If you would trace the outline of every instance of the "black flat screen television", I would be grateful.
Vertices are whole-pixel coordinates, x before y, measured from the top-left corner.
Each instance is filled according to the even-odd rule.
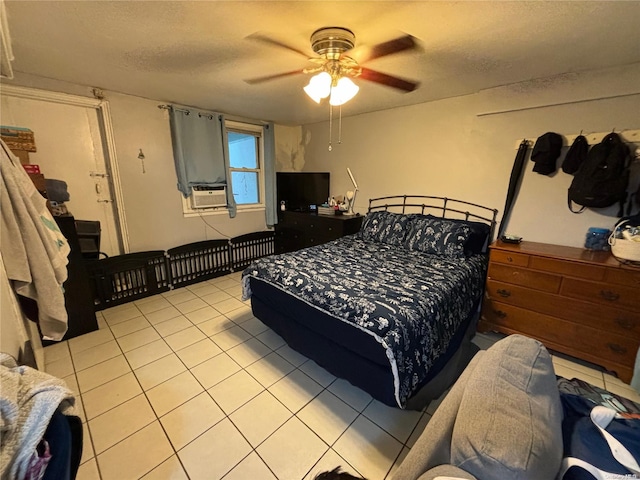
[[[330,172],[277,172],[276,176],[277,186],[277,193],[278,209],[284,201],[285,210],[306,212],[312,210],[312,206],[320,205],[328,201],[330,193]]]

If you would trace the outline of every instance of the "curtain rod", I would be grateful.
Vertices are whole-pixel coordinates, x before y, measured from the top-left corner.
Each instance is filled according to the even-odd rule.
[[[269,127],[269,122],[261,120],[246,119],[242,117],[238,117],[231,115],[224,114],[227,120],[256,125],[265,127]],[[157,106],[160,109],[169,110],[173,110],[189,114],[191,113],[191,110],[178,108],[168,104],[161,104]],[[211,113],[207,112],[205,113],[199,112],[199,115],[207,116],[208,117],[212,117]]]
[[[482,117],[510,113],[551,107],[575,104],[597,101],[620,98],[639,95],[640,92],[633,92],[635,93],[622,94],[586,99],[571,101],[561,102],[549,104],[517,108],[498,111],[486,112],[476,114],[477,117]]]
[[[185,113],[190,113],[190,110],[182,109],[166,104],[161,104],[157,106],[160,109],[171,110],[171,109]]]
[[[185,113],[187,115],[191,114],[191,110],[178,108],[176,107],[171,106],[171,105],[162,104],[157,106],[160,109],[172,110]],[[197,112],[198,116],[201,117],[209,118],[211,120],[218,116],[218,114],[213,114],[209,112]]]

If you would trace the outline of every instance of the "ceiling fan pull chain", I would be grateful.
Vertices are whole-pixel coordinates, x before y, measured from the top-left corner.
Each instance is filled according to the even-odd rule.
[[[332,151],[332,130],[333,108],[330,104],[330,113],[329,132],[329,143],[328,150],[331,151]]]
[[[341,112],[342,108],[340,104],[339,109],[339,133],[338,144],[341,144],[341,137],[342,121],[342,117]]]

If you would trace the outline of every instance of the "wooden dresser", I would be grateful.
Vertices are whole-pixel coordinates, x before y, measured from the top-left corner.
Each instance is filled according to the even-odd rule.
[[[279,213],[279,220],[275,228],[276,235],[275,240],[276,253],[284,253],[325,243],[359,231],[364,217],[359,215],[355,216],[329,216],[306,213],[285,211]]]
[[[478,331],[485,332],[491,330],[508,334],[519,333],[538,339],[549,348],[602,366],[615,373],[628,384],[633,376],[633,368],[640,341],[640,268],[622,266],[607,252],[595,252],[584,249],[531,242],[524,242],[517,245],[497,242],[491,246],[486,292]]]

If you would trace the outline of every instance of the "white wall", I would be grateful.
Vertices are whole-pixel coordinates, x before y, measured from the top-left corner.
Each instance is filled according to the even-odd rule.
[[[274,130],[276,139],[276,171],[300,171],[304,168],[305,162],[305,152],[306,146],[309,142],[310,138],[302,138],[302,126],[293,127],[276,125]]]
[[[209,239],[232,237],[246,233],[265,230],[266,226],[264,212],[239,212],[233,220],[226,214],[184,218],[178,190],[172,151],[169,123],[167,111],[157,108],[161,102],[132,96],[106,92],[106,98],[110,103],[127,221],[129,231],[131,251],[166,249],[187,243]],[[142,164],[138,157],[141,148],[145,156],[143,173]]]
[[[276,170],[331,171],[332,194],[339,195],[352,188],[345,167],[350,166],[361,188],[355,210],[365,214],[368,198],[400,193],[441,195],[473,201],[502,210],[518,141],[523,138],[535,138],[549,130],[565,135],[640,128],[640,64],[588,73],[566,75],[498,88],[472,95],[350,117],[343,117],[342,145],[338,145],[335,129],[333,151],[328,151],[328,122],[300,127],[276,126]],[[180,244],[223,236],[198,218],[184,218],[178,201],[168,122],[165,111],[156,108],[162,102],[110,92],[104,92],[111,105],[117,152],[132,251],[169,248]],[[507,232],[522,235],[527,240],[578,246],[583,245],[585,232],[591,226],[611,227],[615,222],[613,208],[603,213],[588,211],[581,215],[570,214],[566,206],[566,191],[572,177],[560,172],[551,177],[535,174],[529,161]],[[207,223],[225,235],[233,236],[266,228],[263,212],[239,213],[235,220],[223,215],[203,217]],[[89,96],[91,88],[25,75],[17,75],[14,84]],[[137,157],[141,147],[145,155],[145,174]],[[597,101],[585,100],[632,94],[636,95]],[[478,116],[483,113],[507,110],[517,111]],[[633,170],[637,177],[640,169],[636,164]],[[347,103],[342,115],[349,115]]]
[[[369,198],[395,194],[438,195],[466,200],[500,209],[501,217],[518,141],[524,138],[536,138],[549,130],[565,135],[616,130],[624,135],[624,130],[640,129],[640,64],[581,74],[566,75],[498,88],[471,95],[350,117],[343,117],[342,144],[338,145],[334,122],[333,152],[328,151],[328,122],[303,126],[302,137],[311,139],[306,147],[304,171],[331,171],[332,195],[340,195],[352,188],[345,167],[350,167],[360,187],[355,210],[365,214]],[[526,240],[583,247],[585,234],[590,225],[611,228],[616,222],[616,207],[597,212],[589,210],[580,215],[569,213],[566,202],[567,190],[572,178],[560,170],[553,176],[545,176],[532,172],[533,164],[528,161],[520,192],[506,232],[521,235]],[[636,161],[632,168],[635,184],[640,176],[640,163]],[[621,97],[594,101],[590,99],[617,96]],[[561,166],[566,147],[557,163]],[[348,114],[348,103],[342,114]],[[640,145],[631,145],[633,151]]]
[[[168,102],[147,99],[106,91],[105,98],[110,103],[118,164],[121,180],[124,202],[123,206],[128,225],[130,250],[133,252],[169,248],[191,242],[234,236],[267,229],[264,212],[239,212],[233,220],[227,214],[187,218],[183,216],[174,167],[168,116],[166,110],[159,109],[157,105]],[[305,165],[296,158],[304,158],[304,146],[299,144],[301,127],[276,127],[276,142],[277,164],[288,165]],[[91,87],[56,81],[32,75],[18,74],[13,81],[2,81],[10,84],[91,97]],[[144,171],[138,156],[141,148],[145,156]]]
[[[114,198],[109,187],[109,179],[90,174],[106,172],[105,151],[103,147],[98,113],[94,107],[72,105],[31,98],[22,98],[8,94],[4,88],[0,96],[1,113],[0,118],[1,125],[25,126],[37,133],[35,137],[37,152],[30,152],[29,163],[39,165],[41,171],[47,179],[63,179],[67,184],[70,199],[64,203],[66,207],[76,220],[99,220],[101,228],[100,251],[110,256],[122,253],[117,231],[113,204],[104,201]]]

